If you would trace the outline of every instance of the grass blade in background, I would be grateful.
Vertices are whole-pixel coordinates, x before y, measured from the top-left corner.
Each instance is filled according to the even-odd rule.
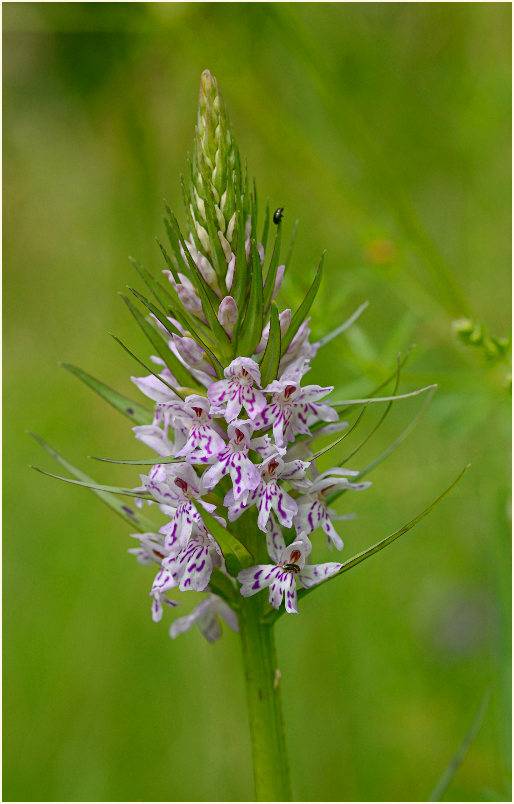
[[[475,716],[467,733],[448,766],[442,775],[429,797],[427,801],[440,801],[450,783],[472,744],[479,731],[487,711],[491,695],[491,691],[488,687],[484,693]]]

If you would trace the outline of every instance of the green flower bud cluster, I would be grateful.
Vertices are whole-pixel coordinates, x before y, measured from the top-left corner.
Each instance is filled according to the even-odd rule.
[[[482,348],[486,359],[495,363],[499,362],[507,358],[511,347],[511,343],[509,338],[500,338],[489,336],[484,325],[469,318],[460,318],[452,322],[452,328],[457,337],[463,344]]]
[[[249,173],[242,165],[216,79],[206,69],[201,76],[197,125],[193,156],[189,164],[189,176],[182,183],[186,217],[185,237],[173,212],[167,207],[168,216],[164,220],[171,247],[170,253],[161,245],[173,291],[158,288],[145,277],[154,295],[157,289],[165,319],[157,319],[169,331],[169,317],[178,321],[183,332],[194,339],[219,376],[235,357],[255,356],[267,327],[270,332],[267,348],[258,352],[262,370],[270,383],[277,376],[280,360],[307,317],[321,280],[322,259],[306,297],[292,317],[285,333],[280,331],[278,310],[274,303],[287,266],[279,264],[282,227],[282,208],[271,218],[268,204],[261,233],[257,235],[257,196],[254,182],[250,187]],[[156,316],[154,309],[144,300],[146,307]],[[268,246],[273,231],[275,242]]]
[[[237,147],[234,142],[225,106],[216,80],[206,69],[201,76],[199,96],[198,120],[192,166],[190,203],[193,207],[195,218],[200,224],[207,222],[206,210],[212,202],[219,230],[230,244],[234,235],[236,206],[235,199],[236,190],[241,191],[240,187],[234,188],[234,170],[239,158]]]

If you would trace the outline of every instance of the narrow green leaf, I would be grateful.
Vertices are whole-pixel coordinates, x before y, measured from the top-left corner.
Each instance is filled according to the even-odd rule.
[[[119,294],[127,306],[136,321],[150,343],[173,374],[174,372],[173,368],[177,358],[171,352],[166,342],[161,335],[146,319],[129,299],[123,293]],[[182,386],[188,384],[181,382]]]
[[[253,186],[252,205],[251,209],[252,219],[252,230],[256,236],[258,221],[258,202],[257,187],[256,182],[254,177],[253,179]]]
[[[173,456],[161,457],[163,456],[153,459],[142,459],[126,460],[110,459],[97,456],[87,456],[92,459],[104,462],[119,464],[123,464],[141,466],[151,466],[165,464],[169,464],[185,462],[185,458],[177,458]]]
[[[155,523],[141,514],[138,510],[126,505],[113,494],[96,488],[90,489],[109,507],[123,519],[133,528],[142,533],[147,532],[154,532],[156,528]],[[61,456],[40,437],[33,433],[29,433],[52,457],[58,463],[67,471],[78,480],[90,484],[90,487],[97,486],[94,480]]]
[[[94,491],[105,492],[112,494],[135,497],[147,500],[151,500],[155,501],[155,498],[143,491],[135,491],[132,489],[128,489],[121,487],[117,487],[98,484],[93,481],[83,481],[62,477],[45,471],[35,466],[30,466],[40,473],[53,478],[72,484],[88,488]]]
[[[375,397],[377,393],[389,384],[393,380],[397,377],[398,371],[402,369],[406,364],[415,346],[411,345],[397,367],[395,371],[391,374],[370,392],[368,393],[367,397]],[[351,410],[353,406],[351,404],[346,407],[339,410],[339,415]]]
[[[182,393],[172,386],[155,371],[149,366],[134,354],[117,336],[112,333],[109,333],[119,345],[138,363],[147,371],[158,379],[172,391],[176,395],[181,399],[184,400],[184,396]]]
[[[250,294],[246,313],[244,321],[240,331],[237,343],[237,352],[238,356],[252,356],[262,336],[263,320],[263,300],[262,277],[262,269],[260,257],[255,239],[252,239],[252,276]]]
[[[167,312],[172,310],[173,298],[169,291],[165,290],[163,286],[156,280],[142,264],[130,257],[129,260],[149,289],[153,294],[163,310]],[[173,329],[178,334],[180,334],[176,328]],[[167,326],[173,326],[170,321]]]
[[[276,279],[277,270],[280,257],[282,223],[280,222],[277,227],[277,231],[276,235],[271,259],[264,286],[263,297],[263,304],[264,310],[267,310],[271,302]]]
[[[410,434],[424,413],[431,401],[436,389],[435,387],[427,396],[420,409],[416,415],[405,429],[393,442],[389,447],[369,464],[360,471],[358,478],[363,477],[373,469],[392,453]]]
[[[185,388],[191,388],[199,387],[197,382],[192,375],[172,351],[168,347],[168,354],[167,363],[168,367],[180,385]],[[163,326],[172,338],[175,329],[175,334],[180,334],[167,319],[165,315],[161,313],[155,305],[134,289],[130,287],[128,288],[133,294],[157,319]]]
[[[339,402],[331,403],[331,407],[336,408],[343,406],[350,406],[360,404],[365,404],[379,402],[384,402],[395,401],[416,396],[429,390],[438,388],[437,384],[432,384],[412,392],[395,396],[383,397],[376,397],[364,399],[352,400],[347,400]]]
[[[269,230],[270,218],[270,204],[268,199],[266,204],[266,208],[264,225],[261,240],[264,250],[266,250]]]
[[[287,330],[282,339],[282,355],[287,350],[294,336],[305,319],[316,296],[321,282],[324,257],[324,253],[320,260],[315,277],[303,301],[298,309],[295,313]]]
[[[214,516],[205,510],[201,505],[196,509],[202,518],[207,528],[218,543],[224,556],[228,572],[235,577],[242,568],[251,565],[253,561],[253,556],[241,542],[220,523],[216,520]]]
[[[81,380],[100,396],[115,408],[126,416],[137,425],[142,425],[151,424],[153,420],[153,413],[144,407],[119,393],[79,368],[67,363],[61,363],[62,366],[76,376]]]
[[[169,221],[166,217],[163,217],[167,235],[171,246],[174,258],[175,270],[171,269],[176,283],[180,283],[180,279],[178,275],[178,272],[184,273],[185,266],[176,235]],[[171,217],[173,213],[167,204],[165,205],[168,215]]]
[[[322,338],[319,342],[319,347],[321,348],[348,329],[360,316],[368,306],[369,302],[366,301],[344,322]]]
[[[281,335],[278,308],[273,301],[271,308],[270,327],[268,341],[260,363],[261,381],[262,388],[264,388],[277,377],[279,367],[281,352]]]
[[[387,417],[392,407],[394,399],[396,396],[400,380],[401,366],[400,355],[398,355],[397,362],[397,373],[391,401],[387,405],[384,411],[378,421],[362,441],[344,458],[338,463],[338,466],[342,466],[360,451],[360,450],[378,430]]]
[[[245,241],[245,224],[242,204],[240,199],[236,194],[237,214],[237,233],[236,248],[235,252],[236,256],[234,275],[231,291],[231,294],[235,300],[242,320],[243,311],[247,293],[248,281],[248,271],[246,258]]]
[[[394,440],[392,444],[377,457],[361,470],[358,475],[354,478],[355,482],[359,481],[390,455],[410,434],[432,400],[435,390],[434,388],[431,393],[428,394],[419,410],[404,431]],[[341,466],[354,455],[375,431],[377,428],[376,426],[364,441],[350,455],[345,457],[338,465]],[[328,497],[327,502],[330,505],[347,491],[345,489],[341,489]],[[378,424],[381,424],[392,403],[391,402],[385,413],[380,419]]]
[[[160,241],[160,240],[156,238],[156,241],[158,244],[162,253],[168,268],[171,272],[175,282],[179,283],[180,281],[176,267],[173,261],[168,252],[164,246]]]
[[[323,585],[333,580],[391,544],[404,534],[410,530],[431,512],[435,507],[460,481],[470,465],[467,465],[459,474],[455,480],[423,511],[395,532],[369,548],[357,554],[347,561],[343,563],[341,569],[334,575],[324,581]],[[284,613],[285,608],[278,611],[274,610],[268,611],[263,620],[268,623],[272,623]],[[298,599],[303,598],[309,593],[316,589],[315,586],[308,589],[300,589],[298,592]]]
[[[164,313],[142,294],[138,291],[130,286],[126,286],[132,293],[157,319],[163,326],[171,337],[175,334],[181,337],[181,332],[170,322]]]
[[[218,358],[207,344],[206,339],[212,344],[212,340],[204,336],[203,331],[206,327],[197,319],[183,311],[176,310],[173,315],[182,325],[186,334],[190,335],[205,352],[213,367],[219,379],[224,377],[224,369],[222,364]],[[202,329],[197,329],[196,322],[202,325]]]

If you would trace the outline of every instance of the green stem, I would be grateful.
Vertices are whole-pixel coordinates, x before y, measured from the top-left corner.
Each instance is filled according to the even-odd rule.
[[[256,801],[291,801],[292,797],[289,766],[286,745],[283,714],[273,626],[263,624],[261,620],[263,605],[260,594],[243,600],[239,613],[239,619],[245,679],[253,763]]]

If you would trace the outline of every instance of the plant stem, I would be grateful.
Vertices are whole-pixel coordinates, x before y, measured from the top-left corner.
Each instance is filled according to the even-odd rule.
[[[291,801],[292,797],[289,766],[286,745],[280,686],[278,682],[276,653],[273,626],[263,624],[261,620],[263,605],[259,595],[243,599],[239,614],[239,622],[241,638],[245,679],[253,763],[256,801]]]

